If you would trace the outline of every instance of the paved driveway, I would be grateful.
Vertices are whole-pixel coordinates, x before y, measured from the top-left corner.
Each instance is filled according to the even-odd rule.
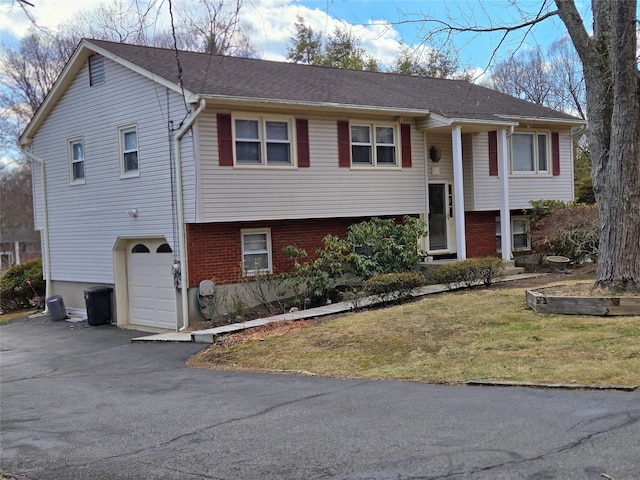
[[[130,339],[141,334],[106,326],[39,321],[1,326],[1,471],[21,479],[181,479],[403,479],[407,478],[488,479],[640,479],[640,394],[634,393],[439,386],[407,382],[347,380],[187,369],[183,360],[203,346],[194,344],[130,344]]]

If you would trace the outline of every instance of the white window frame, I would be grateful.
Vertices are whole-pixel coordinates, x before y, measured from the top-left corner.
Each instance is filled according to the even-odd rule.
[[[297,167],[296,133],[294,117],[278,115],[263,115],[248,113],[238,113],[232,115],[233,148],[234,162],[234,167],[247,168],[263,168],[288,169]],[[260,157],[259,162],[243,162],[238,160],[237,143],[244,141],[259,144],[259,153]],[[289,146],[290,163],[278,162],[268,162],[267,148],[269,144],[285,144]],[[258,123],[258,139],[238,137],[236,129],[236,120],[254,121]],[[274,139],[267,138],[267,122],[281,122],[287,124],[287,130],[288,140]]]
[[[397,169],[401,168],[399,141],[399,131],[398,124],[394,123],[378,123],[350,122],[349,127],[350,153],[351,167],[357,169]],[[359,162],[354,162],[353,146],[360,147],[370,147],[370,157],[371,161],[369,163]],[[378,162],[378,155],[377,148],[380,147],[394,147],[394,163]],[[393,143],[377,143],[377,128],[391,128],[393,132]],[[355,127],[364,127],[368,128],[369,134],[369,142],[354,142],[352,128]]]
[[[241,232],[242,264],[241,263],[243,276],[254,276],[260,273],[272,273],[273,269],[272,260],[271,228],[262,228],[260,229],[242,229]],[[266,249],[256,250],[247,250],[245,244],[245,238],[249,235],[255,235],[257,234],[266,236]],[[264,268],[256,269],[247,269],[245,266],[246,262],[245,257],[247,255],[253,255],[258,254],[267,255],[267,261],[268,265]]]
[[[140,156],[139,133],[137,127],[134,123],[129,125],[122,126],[118,128],[119,146],[119,159],[121,178],[126,178],[139,177],[140,173]],[[125,154],[136,152],[137,166],[135,170],[126,170]],[[136,149],[125,150],[125,135],[131,132],[135,132],[136,136]]]
[[[512,251],[531,251],[530,223],[528,217],[524,216],[511,216],[511,247]],[[497,252],[502,252],[501,243],[501,228],[500,217],[496,217],[496,248]],[[515,235],[526,235],[526,246],[522,247],[515,247]],[[516,224],[522,225],[523,229],[516,229]]]
[[[536,175],[547,176],[551,175],[552,150],[551,145],[551,135],[550,131],[544,130],[521,131],[517,130],[509,137],[509,149],[511,174],[515,176],[530,175]],[[514,157],[513,140],[515,136],[522,136],[524,135],[531,136],[533,145],[533,170],[514,170]],[[546,151],[545,150],[546,168],[544,169],[540,168],[540,137],[544,135],[546,137],[544,142]]]
[[[86,173],[85,168],[85,162],[84,143],[82,137],[75,137],[68,140],[68,148],[69,170],[69,180],[71,185],[76,185],[85,184]],[[81,144],[82,158],[75,158],[75,152],[73,147],[78,144]],[[82,164],[82,177],[75,177],[75,171],[74,166],[79,163]]]

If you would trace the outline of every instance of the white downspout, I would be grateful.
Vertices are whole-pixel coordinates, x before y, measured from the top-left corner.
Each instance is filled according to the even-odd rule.
[[[182,174],[181,155],[180,140],[192,126],[198,116],[205,107],[207,102],[203,99],[200,99],[200,104],[193,114],[182,126],[176,133],[174,137],[176,189],[177,200],[180,260],[181,301],[183,325],[178,331],[183,331],[189,327],[188,304],[188,284],[186,248],[186,231],[184,219],[184,204]]]
[[[41,188],[42,200],[43,226],[42,233],[43,237],[44,255],[45,261],[43,262],[45,266],[45,299],[50,297],[52,292],[51,269],[49,241],[48,216],[47,204],[46,181],[46,172],[44,160],[29,151],[26,147],[22,147],[22,150],[27,157],[41,165]],[[45,307],[44,314],[48,313],[48,307],[45,301]]]

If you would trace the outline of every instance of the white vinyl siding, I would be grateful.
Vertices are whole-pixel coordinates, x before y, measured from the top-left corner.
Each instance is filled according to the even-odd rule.
[[[176,125],[184,118],[184,102],[180,96],[172,93],[168,98],[165,88],[105,58],[104,65],[109,81],[97,89],[89,86],[87,65],[82,69],[41,127],[34,140],[32,152],[46,161],[50,240],[53,280],[114,284],[114,269],[113,250],[117,237],[165,237],[175,252],[171,182],[173,169],[169,158],[170,147],[167,136],[167,121],[172,119]],[[145,159],[139,178],[121,181],[118,128],[138,124],[138,142]],[[87,154],[85,165],[86,185],[82,188],[69,186],[67,139],[82,134],[84,150]],[[192,136],[189,132],[182,140],[182,159],[186,190],[185,209],[192,217],[195,207],[193,188],[195,177],[191,155]],[[37,225],[42,229],[42,204],[40,198],[40,166],[34,163]],[[126,212],[136,208],[139,213],[137,218],[129,217]]]
[[[340,168],[338,162],[337,121],[333,119],[306,117],[309,121],[310,167],[293,169],[237,169],[219,166],[217,132],[215,111],[205,111],[200,118],[198,136],[200,143],[200,172],[199,183],[201,214],[198,220],[204,222],[313,218],[350,217],[414,214],[425,213],[425,196],[423,134],[412,128],[412,143],[413,167],[380,171]]]

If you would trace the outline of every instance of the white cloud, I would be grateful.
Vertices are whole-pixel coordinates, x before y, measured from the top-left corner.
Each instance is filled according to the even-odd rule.
[[[305,23],[325,37],[332,34],[336,26],[351,28],[369,55],[376,57],[385,65],[392,64],[398,53],[401,40],[400,36],[393,26],[383,21],[371,21],[365,24],[351,25],[344,21],[327,15],[324,11],[303,6],[292,0],[254,0],[246,3],[241,12],[242,21],[251,27],[250,37],[262,57],[275,60],[285,60],[287,47],[295,33],[295,23],[298,15],[304,17]],[[80,12],[94,9],[104,2],[100,0],[49,0],[35,3],[35,7],[25,6],[37,26],[44,29],[55,31],[61,23],[67,22]],[[0,0],[0,28],[4,35],[20,38],[26,35],[34,28],[34,24],[25,13],[16,0]],[[141,8],[144,3],[140,0],[120,0],[126,6],[133,8]],[[163,10],[160,14],[162,25],[167,15],[168,3],[158,2]]]
[[[25,4],[23,8],[19,5],[17,0],[2,0],[0,7],[0,30],[4,33],[20,38],[28,34],[30,30],[34,28],[34,24],[46,30],[55,30],[58,25],[69,20],[81,10],[91,9],[96,7],[100,4],[100,0],[50,0],[39,2],[32,2],[36,6],[32,7]],[[33,23],[29,17],[30,16],[35,21]]]

